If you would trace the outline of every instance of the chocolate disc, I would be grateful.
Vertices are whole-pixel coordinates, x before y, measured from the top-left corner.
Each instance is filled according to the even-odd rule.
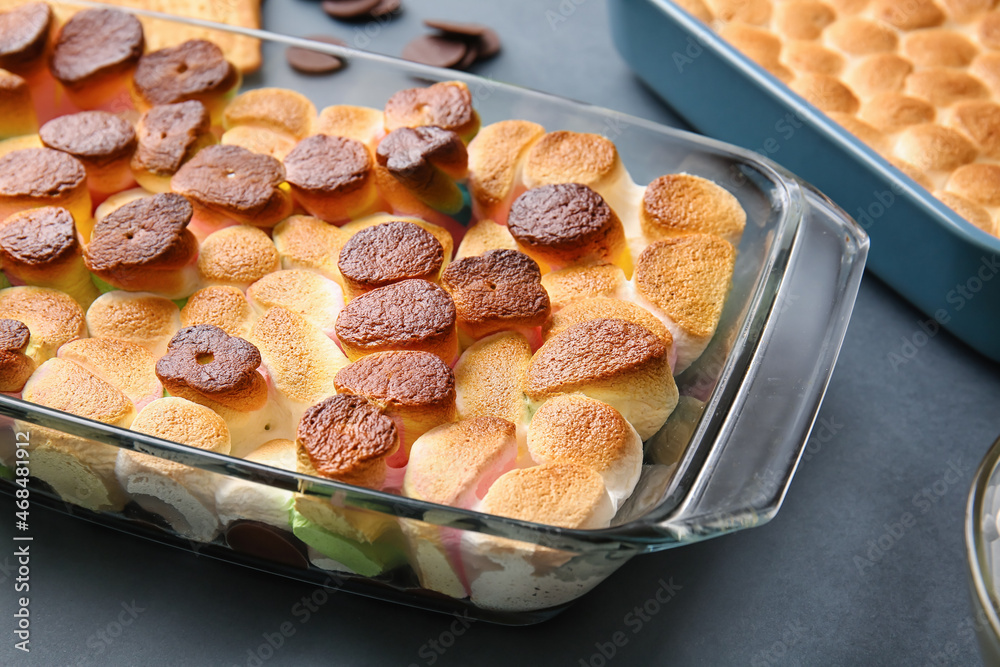
[[[379,4],[379,0],[324,0],[321,6],[324,12],[330,16],[337,19],[353,19],[367,15]]]
[[[336,72],[344,66],[344,61],[338,57],[330,54],[301,47],[287,47],[286,52],[286,59],[291,67],[299,72],[307,74],[324,74]],[[335,41],[331,38],[328,43],[343,45],[339,40]],[[316,37],[309,37],[315,41],[328,41],[325,39],[321,40]]]
[[[501,49],[501,41],[498,34],[492,29],[487,27],[480,36],[478,45],[479,51],[479,60],[483,60],[491,58],[498,54]]]
[[[423,22],[426,27],[438,30],[444,33],[464,36],[474,38],[479,37],[489,28],[481,24],[456,22],[438,19],[425,19]]]
[[[374,18],[379,18],[397,12],[401,6],[401,0],[380,0],[376,6],[370,11],[370,15]]]
[[[405,46],[402,52],[402,58],[415,62],[437,67],[452,67],[462,62],[468,47],[463,41],[442,36],[432,35],[424,35],[413,40]]]
[[[467,48],[466,53],[462,60],[454,67],[457,69],[466,70],[480,59],[480,53],[479,40],[467,42]]]

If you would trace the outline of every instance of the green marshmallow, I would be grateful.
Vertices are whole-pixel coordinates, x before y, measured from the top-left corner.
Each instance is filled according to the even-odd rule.
[[[405,554],[397,545],[380,541],[372,543],[364,543],[349,539],[325,529],[307,519],[294,509],[292,515],[292,531],[297,538],[326,556],[342,564],[357,574],[370,577],[380,574],[405,562]]]

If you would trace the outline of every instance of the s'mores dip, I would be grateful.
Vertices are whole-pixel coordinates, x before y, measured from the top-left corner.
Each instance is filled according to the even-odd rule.
[[[992,2],[956,2],[948,0],[754,0],[742,3],[725,0],[678,0],[677,4],[718,31],[722,37],[869,146],[969,222],[994,236],[1000,235],[1000,13]]]
[[[720,185],[692,174],[665,174],[650,183],[636,183],[609,138],[512,119],[483,125],[467,85],[454,80],[396,92],[378,109],[342,103],[320,109],[297,91],[273,88],[240,91],[240,73],[223,47],[201,39],[165,46],[146,38],[144,25],[119,9],[85,10],[63,16],[38,3],[0,14],[0,25],[19,25],[19,43],[1,38],[0,108],[26,111],[0,131],[0,260],[8,286],[0,290],[0,392],[185,447],[215,464],[240,458],[256,469],[293,472],[326,490],[277,488],[33,425],[37,476],[65,501],[96,511],[125,512],[195,542],[213,542],[289,564],[379,576],[405,566],[422,588],[504,610],[536,583],[555,585],[567,554],[500,538],[472,537],[413,512],[403,517],[354,503],[357,486],[440,512],[477,512],[569,530],[607,529],[640,482],[644,445],[664,426],[680,399],[675,377],[696,362],[714,335],[731,285],[746,214],[736,197]],[[558,604],[581,584],[563,582],[536,604]],[[105,41],[95,40],[94,21],[113,27]],[[524,578],[522,588],[503,590],[512,573]]]

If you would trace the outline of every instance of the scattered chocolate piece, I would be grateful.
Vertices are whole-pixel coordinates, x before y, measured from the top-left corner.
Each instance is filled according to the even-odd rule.
[[[326,74],[336,72],[343,68],[345,63],[340,57],[302,47],[287,47],[286,52],[286,58],[290,66],[297,71],[307,74]],[[312,35],[305,38],[311,40],[339,46],[346,46],[343,41],[333,37]]]
[[[229,548],[269,561],[279,562],[293,567],[308,568],[309,564],[303,548],[296,538],[290,532],[265,524],[252,521],[236,521],[228,528],[224,536]]]
[[[379,18],[398,12],[401,6],[401,0],[379,0],[378,4],[370,11],[370,16],[373,18]]]
[[[468,47],[464,41],[436,35],[423,35],[411,41],[403,48],[402,57],[411,61],[437,67],[454,67],[463,61]]]
[[[496,55],[501,50],[501,44],[498,34],[490,27],[476,23],[467,23],[436,19],[428,19],[423,22],[425,26],[440,31],[438,37],[454,41],[463,41],[467,47],[467,52],[465,58],[455,66],[460,69],[466,69],[476,62],[490,58]]]
[[[380,0],[323,0],[321,6],[324,12],[336,19],[347,20],[356,19],[361,17],[370,15],[371,11],[380,4]]]

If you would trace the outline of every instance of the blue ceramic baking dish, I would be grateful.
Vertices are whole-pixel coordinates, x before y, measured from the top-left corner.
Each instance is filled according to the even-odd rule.
[[[779,163],[816,185],[862,225],[872,239],[867,267],[926,314],[923,330],[936,333],[934,321],[986,356],[1000,361],[1000,247],[1000,240],[968,223],[887,161],[718,36],[712,29],[667,0],[614,0],[609,3],[610,23],[616,47],[637,74],[690,124],[703,133],[746,147]]]

